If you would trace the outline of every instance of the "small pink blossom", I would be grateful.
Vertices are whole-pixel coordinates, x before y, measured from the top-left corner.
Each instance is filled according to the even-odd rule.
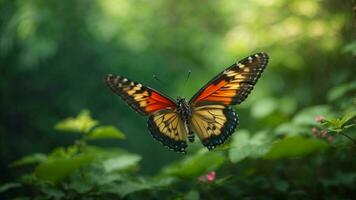
[[[315,121],[319,123],[320,123],[324,122],[325,118],[324,116],[320,115],[319,115],[315,117]]]
[[[198,178],[199,181],[204,182],[213,182],[215,180],[216,176],[216,172],[215,171],[211,171],[213,172],[210,172],[206,174],[199,177]]]

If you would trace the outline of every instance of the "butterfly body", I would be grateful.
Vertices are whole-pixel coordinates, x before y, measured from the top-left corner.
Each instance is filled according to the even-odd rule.
[[[188,101],[184,98],[179,97],[175,101],[153,89],[136,82],[120,76],[107,75],[105,80],[110,89],[117,94],[131,107],[140,114],[149,117],[147,125],[151,135],[165,146],[177,152],[185,153],[187,146],[186,140],[193,142],[196,134],[204,146],[211,150],[217,146],[222,144],[232,135],[239,123],[239,117],[230,106],[238,104],[245,100],[253,88],[268,62],[268,55],[265,53],[258,53],[239,61],[223,71],[210,81],[202,88]]]
[[[188,139],[190,142],[194,142],[195,136],[192,130],[190,123],[191,118],[192,114],[191,105],[184,99],[186,98],[177,97],[177,110],[184,124],[187,134]]]

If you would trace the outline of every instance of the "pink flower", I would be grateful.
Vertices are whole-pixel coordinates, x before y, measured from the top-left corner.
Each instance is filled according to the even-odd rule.
[[[215,171],[211,171],[213,172],[210,172],[204,175],[198,177],[198,180],[202,182],[213,182],[215,180],[216,176],[216,172]]]
[[[324,116],[319,115],[315,117],[315,121],[319,123],[320,123],[324,122],[325,118]]]

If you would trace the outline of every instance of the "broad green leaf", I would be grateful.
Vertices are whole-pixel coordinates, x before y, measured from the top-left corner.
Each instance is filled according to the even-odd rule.
[[[320,105],[318,106],[308,107],[302,110],[295,116],[294,117],[292,121],[294,124],[301,125],[315,125],[319,124],[315,121],[315,117],[320,115],[323,116],[333,116],[333,114],[331,111],[330,106],[326,105]]]
[[[94,139],[92,140],[99,139],[125,139],[125,135],[123,133],[113,126],[100,126],[93,129],[93,130],[89,132],[88,137],[89,135],[89,139]]]
[[[72,173],[74,171],[80,168],[80,167],[89,163],[93,160],[93,155],[88,154],[84,154],[71,158],[65,158],[49,159],[42,163],[35,169],[35,176],[41,179],[56,182],[66,177]]]
[[[204,150],[193,155],[185,157],[183,160],[173,163],[163,168],[161,174],[164,175],[170,175],[185,178],[191,178],[196,177],[205,173],[216,169],[222,165],[225,160],[225,158],[221,152],[216,151],[208,152]]]
[[[108,173],[115,171],[124,170],[129,169],[136,166],[141,159],[141,157],[137,155],[133,154],[120,154],[122,155],[118,155],[115,157],[110,158],[104,161],[103,164],[105,171]]]
[[[35,164],[40,163],[46,160],[47,158],[48,157],[44,154],[40,153],[35,153],[37,154],[34,154],[23,157],[20,159],[11,163],[9,166],[12,167],[20,166],[24,165]]]
[[[265,154],[268,150],[270,144],[270,140],[267,137],[267,136],[266,132],[262,132],[258,133],[251,137],[248,131],[244,130],[241,130],[234,134],[233,138],[229,152],[229,156],[230,160],[234,163],[238,162],[248,157],[259,157]]]
[[[55,125],[55,129],[60,131],[71,132],[87,133],[88,132],[95,126],[99,123],[99,122],[93,119],[92,118],[89,111],[88,110],[84,110],[80,112],[76,118],[72,118],[72,117],[62,120],[64,121],[59,122]]]
[[[295,136],[291,137],[287,137],[280,140],[274,143],[268,152],[265,156],[266,159],[273,159],[288,158],[292,157],[301,156],[317,151],[323,150],[329,147],[329,145],[325,142],[321,140],[312,138],[307,138],[299,136]]]
[[[19,183],[13,182],[9,182],[11,183],[7,183],[0,186],[0,193],[6,192],[7,191],[11,189],[17,188],[21,186],[21,184]]]

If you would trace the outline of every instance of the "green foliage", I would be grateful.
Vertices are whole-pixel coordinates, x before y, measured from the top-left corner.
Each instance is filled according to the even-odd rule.
[[[90,113],[88,110],[84,110],[80,112],[76,118],[72,118],[72,117],[66,119],[60,122],[55,125],[55,129],[60,131],[73,132],[85,133],[89,132],[92,128],[98,124],[98,122],[90,117]]]

